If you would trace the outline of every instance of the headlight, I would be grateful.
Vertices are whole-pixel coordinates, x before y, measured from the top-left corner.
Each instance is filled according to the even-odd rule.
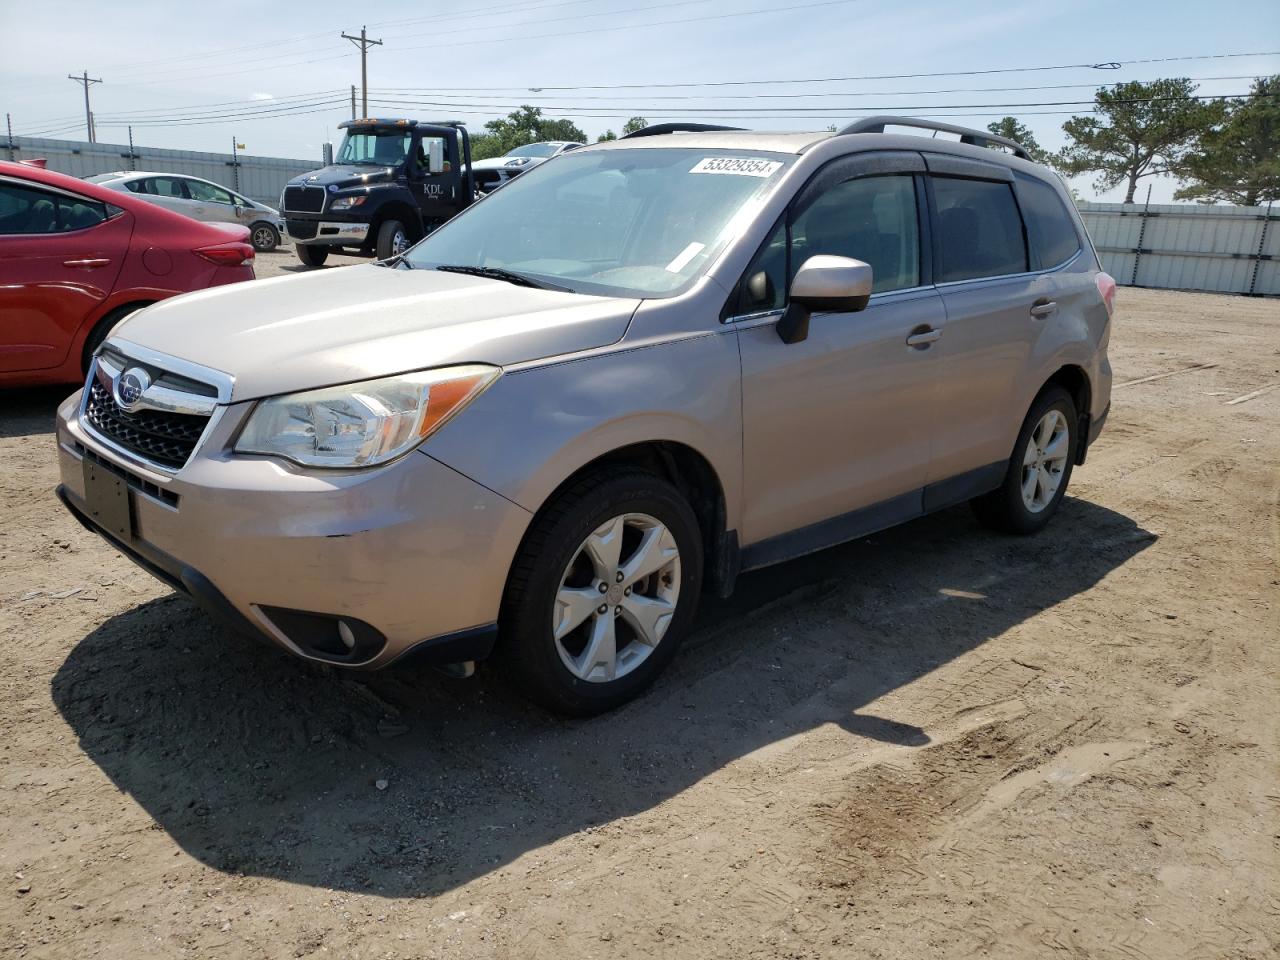
[[[330,207],[331,210],[339,210],[348,209],[362,205],[366,199],[366,195],[358,195],[354,196],[339,197],[334,200]]]
[[[237,452],[278,456],[306,466],[333,468],[365,467],[385,463],[413,449],[487,388],[500,374],[499,368],[485,365],[467,365],[404,374],[392,377],[271,398],[258,403],[235,446]]]

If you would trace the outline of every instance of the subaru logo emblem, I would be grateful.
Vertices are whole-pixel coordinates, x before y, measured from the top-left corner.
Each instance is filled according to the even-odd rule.
[[[134,367],[128,370],[118,377],[114,384],[113,392],[116,403],[127,412],[132,412],[140,406],[143,395],[146,390],[151,384],[151,376],[143,369]]]

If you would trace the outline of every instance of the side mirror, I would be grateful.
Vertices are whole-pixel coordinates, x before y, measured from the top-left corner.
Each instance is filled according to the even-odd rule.
[[[808,258],[797,272],[791,286],[789,304],[776,329],[783,343],[796,343],[807,338],[811,311],[856,312],[865,309],[871,295],[873,284],[873,272],[870,265],[857,259],[831,255],[816,255]]]
[[[429,139],[427,143],[427,171],[429,175],[437,175],[445,172],[444,149],[444,141],[437,139]]]

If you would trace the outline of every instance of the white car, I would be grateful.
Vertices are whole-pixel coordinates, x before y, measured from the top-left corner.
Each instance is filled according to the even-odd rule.
[[[198,220],[239,224],[249,228],[251,244],[257,252],[269,252],[279,246],[284,230],[284,220],[276,209],[248,198],[218,184],[188,175],[158,172],[118,171],[84,178],[89,182],[114,190],[131,193],[158,205]]]
[[[583,145],[577,142],[549,141],[527,144],[513,148],[501,156],[474,162],[471,168],[476,177],[478,186],[485,191],[492,190],[503,183],[553,157]]]

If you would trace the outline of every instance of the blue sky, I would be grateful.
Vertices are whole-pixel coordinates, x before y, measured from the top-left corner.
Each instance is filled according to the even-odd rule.
[[[254,154],[311,158],[349,112],[345,91],[359,80],[359,53],[338,34],[359,31],[363,16],[371,36],[385,41],[370,54],[370,89],[372,114],[465,119],[473,128],[523,102],[543,105],[549,115],[572,117],[591,137],[637,113],[651,119],[703,119],[768,129],[819,129],[887,108],[921,105],[929,114],[980,127],[1004,112],[1019,116],[1047,148],[1062,145],[1062,111],[1086,112],[1085,106],[959,107],[944,111],[944,105],[1088,101],[1094,84],[1169,76],[1200,77],[1202,94],[1236,94],[1248,89],[1250,76],[1280,72],[1280,55],[1124,65],[1120,70],[1073,69],[802,84],[696,87],[642,85],[872,76],[1036,67],[1280,50],[1280,3],[1251,1],[1122,3],[1084,0],[1069,3],[881,2],[870,0],[477,0],[469,5],[391,0],[362,6],[346,2],[268,3],[231,0],[203,6],[146,0],[28,3],[0,0],[0,111],[12,113],[15,133],[84,136],[82,89],[66,77],[85,69],[106,82],[91,89],[100,141],[126,142],[129,120],[141,145],[228,151],[233,135]],[[1153,201],[1168,200],[1175,185],[1163,181],[1153,191]],[[251,118],[220,118],[217,113],[280,110]],[[1098,197],[1085,177],[1075,184],[1085,197]],[[201,121],[182,125],[164,121],[177,115]],[[1032,85],[1055,89],[991,90]],[[583,89],[623,84],[629,89]]]

